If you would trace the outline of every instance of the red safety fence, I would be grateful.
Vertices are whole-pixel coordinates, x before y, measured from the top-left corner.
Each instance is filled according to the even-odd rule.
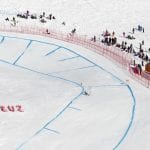
[[[46,28],[31,26],[15,26],[17,27],[5,25],[1,25],[0,30],[0,31],[9,32],[25,33],[26,34],[39,35],[48,37],[63,41],[78,45],[93,51],[115,62],[122,67],[127,70],[128,70],[132,77],[139,82],[145,86],[148,87],[150,86],[150,74],[148,74],[144,72],[140,73],[140,74],[135,71],[131,65],[132,59],[131,55],[127,53],[122,51],[118,48],[113,46],[108,46],[104,44],[99,41],[94,42],[84,36],[75,34],[65,34],[57,31],[51,30],[49,29],[47,34],[46,29]]]
[[[140,71],[137,66],[129,65],[129,72],[133,79],[137,81],[143,85],[148,88],[150,87],[150,75],[144,71],[140,72]]]

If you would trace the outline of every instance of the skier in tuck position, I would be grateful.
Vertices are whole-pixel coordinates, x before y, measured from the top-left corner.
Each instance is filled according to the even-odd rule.
[[[87,91],[83,86],[81,82],[81,86],[84,88],[83,95],[90,96],[90,95]]]

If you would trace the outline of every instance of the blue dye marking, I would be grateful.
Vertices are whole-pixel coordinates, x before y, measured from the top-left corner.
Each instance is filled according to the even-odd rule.
[[[136,101],[135,97],[131,88],[129,85],[126,85],[126,86],[130,92],[132,99],[133,103],[132,108],[132,112],[130,121],[128,126],[124,134],[120,140],[117,144],[113,149],[114,150],[115,150],[121,145],[119,144],[123,144],[122,143],[125,139],[133,123],[134,117],[135,115]]]
[[[72,71],[85,69],[95,67],[95,65],[91,65],[93,66],[87,66],[79,68],[71,69],[65,70],[63,71],[53,72],[49,74],[56,74],[61,73],[68,72]]]
[[[64,59],[58,60],[60,61],[64,61],[74,59],[79,57],[81,56],[74,56],[76,57],[72,57]]]
[[[4,41],[5,39],[5,37],[4,36],[3,36],[0,42],[1,45]]]
[[[0,62],[6,63],[10,65],[12,65],[10,62],[3,60],[0,59]]]
[[[19,60],[25,53],[29,46],[31,45],[32,41],[31,39],[29,43],[22,54],[15,60],[13,64],[15,65]]]
[[[47,128],[43,128],[49,131],[53,132],[57,134],[60,134],[60,132],[58,132],[58,131]]]
[[[87,66],[74,69],[75,70],[85,69],[88,68],[95,67],[95,65],[91,65],[93,66]]]
[[[18,148],[15,149],[17,150],[21,149],[22,146],[23,148],[23,144],[24,146],[27,142],[22,143]],[[30,140],[29,138],[28,142],[29,141]]]
[[[114,84],[110,85],[112,84],[108,85],[110,84],[106,85],[108,84],[104,85],[94,86],[87,86],[90,87],[98,88],[101,87],[115,87],[122,86],[126,86],[126,84],[116,84],[112,85]]]
[[[53,43],[41,41],[27,38],[16,37],[3,35],[0,35],[1,36],[9,38],[17,39],[22,40],[29,41],[33,40],[32,41],[44,44],[51,45],[59,47],[61,46]]]
[[[47,76],[51,77],[62,80],[69,82],[76,85],[78,87],[82,87],[83,88],[81,85],[76,82],[70,80],[57,76],[56,76],[49,74],[44,73],[30,69],[23,66],[20,66],[15,64],[14,66],[27,70],[35,73]],[[8,63],[12,65],[14,64]]]
[[[51,51],[44,56],[46,56],[50,55],[60,49],[61,47],[59,45],[59,47]]]
[[[33,41],[31,39],[26,48],[27,50]]]
[[[68,107],[68,108],[76,110],[81,111],[81,109],[74,107],[70,107],[72,106]]]
[[[4,35],[0,35],[0,36],[4,36],[4,37],[16,39],[21,40],[30,41],[32,39],[18,37],[8,36]]]
[[[128,87],[130,94],[131,92],[131,95],[133,99],[134,105],[133,103],[132,112],[131,119],[128,127],[125,132],[125,133],[121,139],[118,143],[113,149],[113,150],[117,149],[122,142],[123,142],[129,131],[129,130],[131,127],[133,123],[133,121],[135,114],[136,99],[135,98],[132,90],[129,85],[126,86]],[[83,86],[82,88],[82,92],[76,97],[71,101],[70,102],[60,113],[51,120],[42,128],[38,131],[31,137],[19,146],[16,150],[18,150],[30,141],[33,137],[39,133],[48,125],[62,114],[72,103],[72,102],[82,95],[82,94],[84,90]],[[106,70],[100,66],[91,61],[83,56],[78,54],[75,52],[67,48],[63,47],[61,48],[64,48],[69,51],[74,53],[75,54],[76,54],[89,62],[90,62],[98,67],[111,75],[119,81],[122,83],[120,84],[124,84],[124,82],[116,76],[114,75],[110,72]],[[41,74],[45,75],[47,75],[46,74],[35,71],[24,67],[19,66],[17,67],[23,68],[27,70],[28,70]],[[54,45],[58,46],[59,45],[49,43],[36,40],[33,40],[34,41],[42,43]],[[8,62],[3,60],[0,60],[0,61],[4,63],[10,64],[12,64]],[[22,39],[24,38],[22,38],[12,37],[8,37],[11,38]],[[81,85],[77,83],[75,84],[79,86],[80,88],[81,86]],[[61,79],[63,79],[63,78],[58,77],[54,76],[55,77]],[[32,39],[24,39],[25,40],[30,40]],[[76,82],[72,81],[70,82],[74,83]],[[49,75],[47,74],[48,76],[52,76],[53,75]],[[63,80],[70,81],[65,79]],[[15,64],[12,65],[16,66]],[[7,37],[9,36],[4,36]]]

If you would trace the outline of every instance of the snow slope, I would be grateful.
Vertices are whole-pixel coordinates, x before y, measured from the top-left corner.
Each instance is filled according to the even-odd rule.
[[[2,102],[5,105],[16,104],[18,103],[24,106],[24,113],[1,113],[1,119],[2,123],[1,128],[2,132],[1,133],[2,140],[1,149],[37,149],[41,150],[44,145],[46,145],[44,149],[70,149],[92,149],[90,148],[99,149],[100,146],[104,149],[112,149],[119,145],[124,139],[133,121],[135,105],[135,100],[132,96],[132,92],[125,83],[109,72],[100,66],[74,51],[73,49],[69,49],[60,44],[58,45],[52,42],[48,43],[37,40],[20,38],[16,37],[3,36],[4,39],[0,46],[7,45],[6,49],[10,51],[3,51],[0,59],[2,71],[1,76],[2,76],[1,95]],[[12,45],[20,42],[21,50],[11,49]],[[86,96],[82,95],[83,90],[83,86],[91,96]],[[68,144],[64,142],[68,140]],[[52,143],[50,144],[49,139]]]

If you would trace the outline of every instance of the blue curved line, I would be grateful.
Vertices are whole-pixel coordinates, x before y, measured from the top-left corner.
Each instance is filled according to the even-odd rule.
[[[90,65],[92,66],[86,66],[78,68],[71,69],[60,71],[54,72],[49,73],[51,74],[57,74],[61,73],[74,71],[77,70],[81,70],[89,68],[95,67],[95,65]]]
[[[81,109],[74,107],[71,106],[67,108],[73,109],[79,111],[81,111]]]
[[[57,134],[60,134],[60,132],[58,132],[58,131],[47,128],[43,128],[46,130],[53,132]]]
[[[37,40],[28,38],[24,38],[12,36],[2,35],[0,33],[0,37],[1,36],[14,39],[18,39],[21,40],[19,39],[27,41],[33,40],[32,41],[41,43],[49,45],[58,46],[58,47],[61,46],[53,43],[42,41]]]
[[[130,86],[128,85],[126,85],[126,86],[130,92],[132,97],[133,103],[132,109],[132,113],[130,121],[128,126],[124,134],[120,140],[117,144],[113,149],[114,150],[115,150],[121,145],[119,144],[123,144],[122,143],[126,137],[133,123],[134,118],[135,114],[136,102],[136,100],[132,90]]]
[[[4,42],[5,38],[3,35],[2,38],[0,42],[1,45],[3,42]]]
[[[121,84],[123,84],[127,86],[130,93],[132,97],[134,103],[133,104],[132,110],[131,119],[129,123],[129,125],[121,139],[118,143],[113,149],[113,150],[117,149],[122,142],[123,142],[129,131],[129,130],[131,127],[132,126],[135,114],[136,104],[136,100],[134,96],[133,92],[129,85],[126,85],[123,80],[122,80],[113,74],[102,67],[91,61],[85,57],[65,47],[63,47],[61,46],[63,48],[75,54],[76,54],[81,57],[90,62],[99,68],[103,70],[111,75],[119,81],[121,81]],[[54,120],[58,117],[70,106],[72,102],[82,95],[83,91],[84,91],[83,87],[79,84],[73,81],[72,81],[59,77],[48,74],[47,74],[40,72],[32,70],[31,69],[16,65],[13,66],[15,66],[34,72],[41,74],[46,75],[57,78],[74,83],[77,85],[82,88],[82,92],[69,103],[58,115],[53,118],[56,118],[52,120]],[[58,46],[60,45],[53,44],[55,43],[51,43],[35,40],[31,40],[37,42],[42,43]],[[30,139],[28,139],[28,140],[21,144],[16,150],[19,150],[23,145],[27,143]],[[27,39],[14,37],[4,36],[5,37],[20,39],[26,40],[30,40],[32,39]],[[37,134],[41,132],[43,128],[42,128],[34,134],[31,138],[32,138]],[[0,60],[2,62],[3,62],[13,65],[13,64],[10,63],[6,61],[2,60]],[[47,124],[52,122],[50,121]]]
[[[71,57],[59,60],[60,61],[64,61],[68,60],[75,59],[81,56],[73,56],[75,57]]]
[[[61,46],[60,46],[55,49],[44,55],[47,56],[48,56],[55,52],[61,48]]]
[[[25,49],[19,57],[18,55],[18,57],[14,62],[13,64],[15,65],[19,60],[25,53],[27,49],[28,49],[32,42],[32,40],[30,40],[30,41],[26,47]]]

